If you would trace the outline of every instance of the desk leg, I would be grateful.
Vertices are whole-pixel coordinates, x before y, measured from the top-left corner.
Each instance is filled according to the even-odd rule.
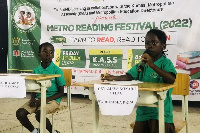
[[[92,100],[93,112],[93,133],[98,133],[99,131],[99,108],[98,104],[96,100]]]
[[[46,87],[41,87],[41,110],[40,125],[40,131],[41,133],[45,133],[46,129]]]
[[[71,105],[71,90],[70,86],[67,86],[67,104],[69,108]]]
[[[164,114],[164,101],[166,97],[166,92],[168,91],[165,91],[161,92],[157,92],[157,93],[159,96],[158,104],[159,112],[159,133],[165,133],[165,129]]]
[[[159,106],[158,104],[159,108],[159,133],[164,133],[165,131],[164,118],[164,100],[159,99],[161,100],[158,101]]]
[[[89,88],[89,99],[92,100],[92,104],[93,116],[93,133],[98,133],[99,131],[99,107],[98,103],[96,99],[96,94],[95,96],[94,88]]]
[[[40,133],[45,133],[46,131],[46,93],[47,87],[50,87],[51,85],[51,80],[45,80],[41,81],[36,81],[41,84],[41,107],[40,122]]]

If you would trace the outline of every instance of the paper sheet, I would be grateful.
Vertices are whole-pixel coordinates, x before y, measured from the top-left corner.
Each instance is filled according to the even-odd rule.
[[[26,92],[25,81],[25,77],[21,77],[17,74],[11,74],[4,76],[1,74],[0,79],[0,98],[22,98],[26,97]]]
[[[130,115],[137,101],[138,95],[138,86],[124,86],[110,85],[94,84],[94,89],[98,104],[102,115],[120,115],[118,116],[125,115]]]

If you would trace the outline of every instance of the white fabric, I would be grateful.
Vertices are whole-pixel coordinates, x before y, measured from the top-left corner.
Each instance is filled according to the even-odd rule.
[[[39,130],[35,128],[31,133],[40,133],[37,131]]]

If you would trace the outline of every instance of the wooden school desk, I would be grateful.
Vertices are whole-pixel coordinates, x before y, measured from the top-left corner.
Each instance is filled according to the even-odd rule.
[[[138,94],[137,105],[156,107],[158,106],[159,112],[159,133],[163,133],[165,132],[164,121],[164,101],[166,97],[166,92],[171,88],[175,87],[177,85],[173,84],[157,83],[146,82],[142,82],[144,83],[133,84],[133,86],[138,86]],[[98,133],[99,131],[99,108],[96,97],[94,91],[94,84],[99,84],[106,85],[100,80],[94,80],[92,81],[87,81],[73,84],[72,86],[82,86],[89,89],[89,99],[92,100],[93,116],[93,133]],[[153,103],[158,102],[158,105],[157,105]],[[120,82],[119,80],[118,82]]]
[[[46,131],[46,92],[47,88],[51,86],[51,82],[52,78],[58,77],[62,76],[58,74],[57,75],[51,74],[37,74],[35,75],[25,75],[25,80],[26,84],[27,92],[32,92],[36,91],[37,93],[37,90],[33,90],[35,88],[36,89],[35,86],[39,85],[39,90],[41,94],[41,110],[40,127],[40,131],[41,133],[45,133]],[[33,85],[34,88],[32,88]],[[28,81],[28,85],[27,83]]]
[[[29,92],[37,92],[41,93],[41,110],[40,127],[40,131],[41,133],[45,133],[46,131],[46,92],[47,88],[51,86],[51,82],[52,78],[59,77],[62,75],[46,74],[16,74],[17,75],[15,76],[19,75],[25,77],[26,91]],[[2,74],[4,73],[0,74],[0,76],[11,75],[15,75],[15,74]]]

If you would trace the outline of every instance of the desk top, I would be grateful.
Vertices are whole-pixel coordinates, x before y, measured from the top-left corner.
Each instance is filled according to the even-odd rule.
[[[1,73],[0,76],[22,76],[26,78],[24,79],[31,80],[37,80],[35,81],[41,80],[50,79],[55,77],[59,77],[62,75],[58,74],[30,74],[16,73],[11,73],[13,74],[9,73],[11,74],[5,73]]]
[[[55,77],[59,77],[62,75],[58,74],[38,74],[34,75],[25,75],[25,79],[32,80],[41,80],[50,79]],[[22,74],[22,76],[23,76],[23,75]]]
[[[153,91],[162,91],[167,90],[169,89],[177,86],[176,84],[172,84],[160,83],[146,82],[142,82],[144,83],[132,84],[134,86],[138,86],[138,90]],[[75,83],[71,86],[79,86],[88,87],[92,87],[90,88],[94,87],[94,84],[111,85],[112,84],[106,84],[101,81],[103,80],[91,80],[93,81],[88,81],[77,83]],[[131,86],[130,84],[129,86]]]

